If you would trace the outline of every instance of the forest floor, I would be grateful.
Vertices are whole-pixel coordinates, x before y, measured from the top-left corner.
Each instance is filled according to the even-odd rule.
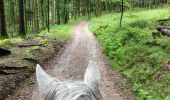
[[[131,100],[135,99],[131,91],[125,83],[120,75],[113,71],[107,62],[106,57],[103,55],[99,45],[97,41],[91,32],[89,31],[87,22],[81,22],[81,23],[74,26],[72,34],[72,38],[58,57],[58,54],[45,65],[46,71],[48,73],[54,76],[59,79],[64,80],[82,80],[89,60],[92,60],[96,62],[101,72],[101,89],[104,100]],[[26,85],[26,84],[21,87],[16,91],[14,95],[9,96],[6,100],[42,100],[41,95],[41,93],[39,93],[34,74],[28,81],[33,84]]]

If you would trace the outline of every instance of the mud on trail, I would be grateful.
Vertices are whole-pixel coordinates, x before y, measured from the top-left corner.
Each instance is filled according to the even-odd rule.
[[[89,30],[87,22],[81,22],[80,24],[76,25],[73,27],[72,38],[67,45],[65,49],[60,56],[55,56],[53,60],[51,60],[49,64],[46,65],[46,72],[61,80],[83,80],[83,78],[86,68],[90,59],[96,62],[101,72],[101,90],[104,100],[133,100],[135,99],[132,94],[131,92],[124,83],[119,75],[113,71],[107,63],[107,61],[104,55],[103,55],[99,45],[97,41],[93,35]],[[37,84],[35,84],[28,86],[24,86],[17,90],[15,94],[11,96],[10,96],[5,100],[42,100],[41,95],[41,94],[38,89]],[[30,81],[33,83],[36,83],[35,78],[35,76],[33,76]]]

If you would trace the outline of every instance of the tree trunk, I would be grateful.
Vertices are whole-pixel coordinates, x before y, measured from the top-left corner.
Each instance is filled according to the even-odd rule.
[[[120,27],[122,27],[122,22],[124,10],[124,1],[122,0],[121,3],[121,14],[120,23]]]
[[[156,29],[160,32],[162,33],[160,34],[170,37],[170,27],[163,26],[158,26]]]
[[[44,3],[44,0],[42,0],[40,1],[41,9],[41,19],[42,29],[45,29],[45,24],[44,19],[45,19],[44,15],[44,11],[43,7]]]
[[[77,0],[73,0],[73,12],[74,20],[78,19],[77,18],[77,2],[76,4]]]
[[[5,16],[4,3],[4,1],[2,0],[0,0],[0,33],[2,38],[8,38],[8,36],[6,28],[6,22],[5,19],[6,21]]]
[[[48,33],[50,30],[50,25],[49,27],[50,21],[49,23],[50,17],[49,19],[50,15],[50,9],[49,0],[47,0],[48,12],[47,10],[48,14],[47,17],[47,21]]]
[[[168,29],[163,29],[160,31],[162,34],[163,35],[170,37],[170,30]]]
[[[24,4],[23,0],[19,0],[19,35],[24,38],[26,35],[25,30],[25,26],[24,21],[25,23],[24,18]]]
[[[57,24],[60,25],[60,0],[57,0]]]

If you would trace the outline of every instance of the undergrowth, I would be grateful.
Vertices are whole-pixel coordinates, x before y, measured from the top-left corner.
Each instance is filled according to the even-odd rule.
[[[137,100],[170,100],[170,71],[166,67],[167,62],[170,56],[170,39],[165,37],[161,37],[153,41],[152,34],[155,28],[159,24],[157,20],[170,17],[169,12],[170,11],[167,7],[166,9],[157,9],[145,11],[132,12],[125,12],[123,19],[122,28],[119,27],[120,14],[116,13],[112,14],[106,14],[98,18],[92,18],[90,21],[91,25],[90,27],[95,34],[101,45],[102,45],[103,51],[108,57],[112,65],[113,69],[121,73],[125,78],[132,88],[133,91],[136,96]]]

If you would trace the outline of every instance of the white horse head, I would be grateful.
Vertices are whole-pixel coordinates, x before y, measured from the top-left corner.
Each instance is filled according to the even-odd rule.
[[[37,65],[36,70],[36,75],[38,83],[39,88],[40,90],[44,95],[45,100],[101,100],[101,96],[99,86],[100,76],[100,72],[97,65],[92,61],[89,61],[89,64],[86,70],[84,77],[84,81],[61,81],[58,79],[53,77],[46,73],[45,72],[40,66],[41,65]]]

